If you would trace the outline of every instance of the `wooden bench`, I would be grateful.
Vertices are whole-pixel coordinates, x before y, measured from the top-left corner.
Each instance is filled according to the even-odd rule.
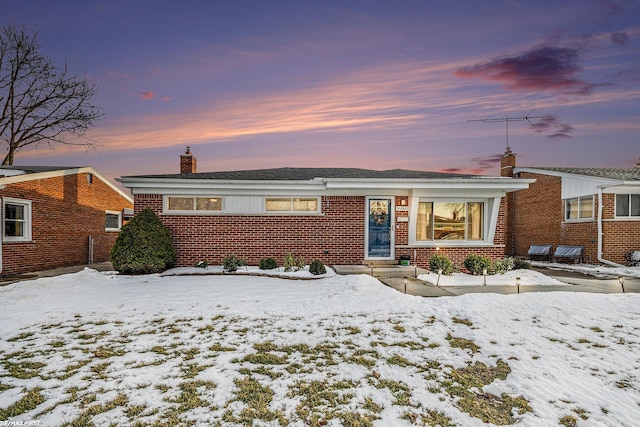
[[[528,253],[529,258],[533,259],[533,257],[545,257],[549,261],[551,261],[552,245],[537,245],[535,244],[530,246]]]
[[[576,246],[562,245],[558,245],[555,252],[553,256],[556,260],[560,258],[565,258],[572,259],[576,262],[583,263],[583,258],[584,246]]]

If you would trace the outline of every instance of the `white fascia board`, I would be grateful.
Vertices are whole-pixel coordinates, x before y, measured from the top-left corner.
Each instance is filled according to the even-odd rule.
[[[543,169],[524,167],[515,167],[513,171],[514,173],[525,172],[538,174],[543,175],[554,176],[564,178],[575,178],[601,182],[605,185],[616,184],[624,181],[612,178],[600,177],[588,175],[563,172]]]
[[[385,180],[327,180],[327,190],[346,189],[385,189],[408,190],[419,190],[423,189],[428,190],[442,189],[447,190],[458,190],[467,189],[476,191],[493,190],[498,190],[504,192],[514,191],[528,188],[531,183],[535,182],[535,179],[493,178],[463,179],[457,179],[414,180],[401,179]]]
[[[0,183],[4,185],[51,178],[70,175],[75,175],[83,173],[90,173],[102,181],[108,186],[127,200],[133,204],[133,198],[95,169],[92,167],[81,167],[79,168],[73,168],[51,171],[30,173],[0,178]]]
[[[267,192],[272,193],[287,194],[291,192],[323,192],[326,188],[324,183],[316,181],[267,181],[257,180],[251,181],[241,180],[186,179],[182,180],[161,178],[134,179],[121,178],[117,180],[125,187],[131,189],[133,194],[202,194],[206,193],[225,194],[263,194]]]

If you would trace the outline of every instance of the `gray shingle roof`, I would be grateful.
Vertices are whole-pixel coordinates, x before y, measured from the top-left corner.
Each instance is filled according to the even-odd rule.
[[[478,178],[478,175],[470,175],[408,170],[398,169],[380,171],[354,168],[273,168],[269,169],[234,171],[229,171],[183,174],[143,175],[134,177],[139,178],[210,179],[221,180],[287,180],[304,181],[316,178],[354,178],[361,179],[365,178],[378,179],[427,179],[450,178]],[[128,176],[122,178],[132,178]]]
[[[78,166],[27,166],[5,165],[0,165],[0,176],[2,176],[2,170],[22,171],[26,174],[48,172],[72,169],[78,169],[82,167]]]
[[[630,168],[589,168],[567,167],[528,167],[526,168],[546,170],[564,173],[606,178],[619,180],[630,181],[640,180],[640,167]]]

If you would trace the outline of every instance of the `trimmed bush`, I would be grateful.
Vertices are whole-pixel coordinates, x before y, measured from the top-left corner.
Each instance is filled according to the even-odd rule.
[[[514,269],[514,259],[510,257],[506,257],[508,258],[494,260],[492,268],[494,273],[503,274]]]
[[[322,261],[317,259],[313,261],[312,261],[310,265],[309,266],[309,272],[314,275],[319,275],[324,274],[326,273],[326,269]]]
[[[452,262],[447,256],[443,255],[439,255],[435,254],[430,258],[429,263],[430,270],[437,273],[439,269],[442,269],[442,274],[449,275],[455,272],[455,269]]]
[[[275,269],[277,268],[277,264],[274,258],[268,257],[270,258],[264,258],[259,261],[259,268],[262,270],[270,270]]]
[[[530,269],[531,265],[529,261],[525,259],[519,258],[513,258],[513,269]]]
[[[115,270],[125,274],[145,274],[161,272],[175,265],[178,256],[172,244],[168,230],[152,210],[144,209],[122,228],[112,249],[110,258]]]
[[[489,258],[479,255],[471,254],[466,257],[463,262],[464,267],[473,275],[482,275],[484,269],[491,273],[492,267],[492,262]]]
[[[235,272],[240,267],[246,265],[246,261],[244,259],[240,258],[234,254],[226,256],[223,260],[223,267],[224,271],[229,272]]]

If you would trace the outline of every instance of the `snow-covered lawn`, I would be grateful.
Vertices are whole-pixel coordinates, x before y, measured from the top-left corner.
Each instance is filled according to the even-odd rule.
[[[640,417],[640,294],[531,293],[515,295],[479,294],[428,299],[401,294],[364,275],[326,277],[318,280],[293,280],[243,275],[121,276],[87,269],[78,273],[23,282],[0,288],[0,420],[40,421],[40,426],[178,425],[409,426],[413,425],[480,426],[487,422],[528,426],[636,426]]]

